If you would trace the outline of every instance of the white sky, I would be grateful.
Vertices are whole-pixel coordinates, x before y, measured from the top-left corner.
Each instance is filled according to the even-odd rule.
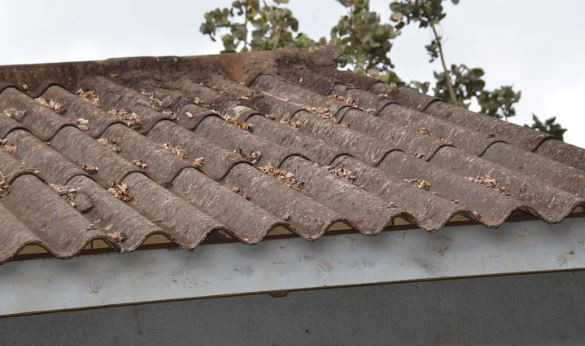
[[[484,67],[489,88],[510,83],[523,92],[515,123],[529,123],[532,111],[543,118],[555,115],[563,125],[569,129],[565,137],[566,142],[585,147],[585,136],[579,135],[585,128],[585,122],[580,97],[585,98],[585,22],[582,18],[585,8],[584,0],[462,0],[458,6],[449,5],[442,29],[444,33],[446,56],[449,63],[464,63],[471,67]],[[195,55],[217,53],[222,47],[199,33],[203,13],[215,7],[229,5],[232,0],[203,1],[199,0],[134,1],[108,0],[93,1],[85,0],[0,0],[0,40],[3,48],[0,54],[0,65],[102,59],[114,57],[149,55]],[[424,47],[430,40],[430,32],[413,27],[408,29],[395,42],[391,57],[398,73],[405,80],[431,80],[433,69],[438,69],[439,65],[430,65]],[[290,6],[300,23],[301,30],[313,37],[326,36],[344,10],[335,0],[291,0]],[[381,13],[384,20],[389,18],[388,0],[371,0],[372,7]]]

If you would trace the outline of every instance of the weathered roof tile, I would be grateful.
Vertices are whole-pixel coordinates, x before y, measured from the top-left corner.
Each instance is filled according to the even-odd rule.
[[[545,134],[473,113],[429,96],[334,68],[333,63],[298,50],[199,58],[169,59],[120,59],[109,61],[0,68],[0,123],[0,264],[14,257],[26,245],[39,245],[58,257],[71,257],[98,239],[121,251],[134,251],[152,235],[162,235],[185,249],[192,249],[211,234],[226,234],[248,244],[257,243],[275,229],[285,229],[312,241],[340,222],[370,235],[391,226],[399,217],[428,230],[437,230],[458,214],[496,228],[518,209],[549,222],[559,222],[585,201],[585,150],[558,141]],[[28,83],[30,91],[20,91],[16,86]]]

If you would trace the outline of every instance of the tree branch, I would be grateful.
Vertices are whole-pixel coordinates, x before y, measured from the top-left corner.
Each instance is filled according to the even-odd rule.
[[[439,36],[435,26],[431,21],[430,26],[434,35],[437,46],[439,53],[440,60],[444,71],[445,81],[452,104],[458,105],[459,103],[456,97],[450,77],[450,73],[447,67],[444,56],[443,49],[440,36]]]

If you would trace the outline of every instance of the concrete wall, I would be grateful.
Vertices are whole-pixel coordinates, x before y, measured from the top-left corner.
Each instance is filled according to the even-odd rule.
[[[82,344],[97,345],[114,344],[137,345],[231,344],[246,345],[320,345],[457,344],[543,344],[558,345],[585,344],[585,272],[560,272],[544,274],[466,279],[294,292],[283,298],[262,295],[196,300],[6,318],[0,319],[0,344],[62,344]]]

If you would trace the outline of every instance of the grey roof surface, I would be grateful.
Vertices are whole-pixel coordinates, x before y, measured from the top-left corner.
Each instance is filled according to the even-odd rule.
[[[228,235],[248,244],[255,244],[279,226],[313,241],[340,221],[365,234],[375,234],[391,226],[398,216],[426,230],[438,230],[457,214],[495,228],[519,210],[551,223],[560,222],[585,201],[585,151],[542,133],[471,112],[419,93],[334,68],[331,48],[178,58],[133,58],[91,62],[0,67],[0,248],[0,263],[13,258],[25,245],[38,244],[57,257],[71,257],[83,250],[92,240],[100,239],[123,252],[136,250],[151,235],[162,234],[183,248],[193,249],[210,234]]]

